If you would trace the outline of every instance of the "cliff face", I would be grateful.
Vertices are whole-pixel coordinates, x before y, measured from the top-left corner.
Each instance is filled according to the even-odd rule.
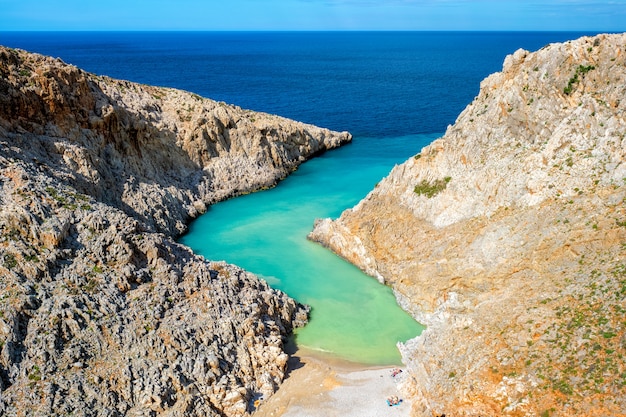
[[[626,35],[602,35],[548,46],[534,53],[521,50],[506,58],[502,71],[483,80],[479,94],[442,137],[396,168],[367,197],[336,220],[318,221],[311,237],[393,287],[401,305],[429,328],[401,349],[413,380],[405,388],[415,399],[414,415],[427,416],[444,413],[456,416],[569,416],[626,415],[626,321],[626,269],[624,244],[626,237]]]
[[[349,133],[338,133],[270,115],[248,111],[177,90],[147,86],[95,76],[51,58],[3,48],[0,52],[0,130],[1,137],[15,149],[12,157],[28,160],[50,168],[49,173],[78,191],[121,209],[154,230],[174,234],[184,231],[186,222],[205,209],[206,204],[234,195],[272,186],[310,156],[351,140]]]
[[[264,114],[250,112],[173,89],[151,87],[95,76],[51,58],[0,47],[0,415],[245,415],[254,397],[272,394],[284,377],[287,356],[283,351],[283,337],[307,320],[307,309],[236,266],[206,261],[172,239],[211,202],[273,185],[310,156],[350,140],[348,133],[338,133]]]

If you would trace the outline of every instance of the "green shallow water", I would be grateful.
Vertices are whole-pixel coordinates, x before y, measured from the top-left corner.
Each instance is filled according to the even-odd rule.
[[[192,223],[189,231],[180,241],[206,258],[234,263],[264,278],[270,285],[283,291],[299,301],[312,307],[310,323],[296,332],[296,345],[334,358],[369,365],[392,365],[401,363],[396,343],[419,335],[423,328],[398,306],[391,290],[323,247],[306,239],[316,218],[335,217],[361,200],[393,166],[418,152],[425,145],[431,142],[438,135],[416,135],[388,139],[356,138],[353,144],[326,153],[304,164],[275,188],[239,197],[211,206],[208,212]]]

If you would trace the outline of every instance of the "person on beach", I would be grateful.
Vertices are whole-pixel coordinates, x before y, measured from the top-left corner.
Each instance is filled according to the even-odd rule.
[[[396,396],[395,395],[387,398],[387,402],[389,406],[394,406],[400,404],[401,400]]]

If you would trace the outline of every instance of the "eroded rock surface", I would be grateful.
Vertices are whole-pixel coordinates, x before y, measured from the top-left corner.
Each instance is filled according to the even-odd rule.
[[[626,415],[626,246],[626,138],[626,34],[587,37],[561,44],[551,44],[534,53],[520,50],[505,59],[502,71],[483,80],[479,94],[441,138],[395,169],[363,200],[336,220],[319,220],[310,236],[393,288],[401,305],[429,328],[423,334],[400,348],[413,380],[404,387],[414,398],[414,414],[418,416],[573,416]]]
[[[206,210],[207,205],[230,196],[272,186],[309,157],[352,139],[348,133],[338,133],[274,116],[244,110],[178,90],[146,86],[95,76],[51,58],[0,47],[0,416],[116,416],[120,415],[239,416],[249,413],[252,399],[273,394],[284,377],[287,356],[283,350],[283,338],[307,320],[307,308],[235,266],[207,261],[174,241],[190,220]]]

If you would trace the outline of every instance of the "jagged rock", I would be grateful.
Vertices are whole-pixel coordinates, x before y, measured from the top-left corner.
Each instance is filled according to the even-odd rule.
[[[197,416],[239,416],[247,414],[249,400],[261,393],[267,396],[275,391],[284,377],[287,359],[283,349],[284,337],[307,321],[308,309],[237,266],[207,261],[172,239],[185,230],[187,222],[220,199],[274,185],[309,157],[350,140],[349,133],[338,133],[260,113],[254,113],[177,90],[145,86],[96,76],[53,59],[0,46],[0,416],[58,415],[93,416],[144,415]]]
[[[319,220],[310,236],[393,288],[400,304],[428,327],[421,336],[402,346],[402,353],[412,379],[404,388],[414,399],[414,415],[495,416],[569,416],[626,415],[626,369],[624,364],[626,324],[624,318],[626,211],[624,204],[626,176],[626,34],[590,36],[562,44],[551,44],[534,53],[520,50],[505,59],[502,72],[491,75],[481,83],[480,93],[442,137],[396,168],[363,200],[336,220]]]

